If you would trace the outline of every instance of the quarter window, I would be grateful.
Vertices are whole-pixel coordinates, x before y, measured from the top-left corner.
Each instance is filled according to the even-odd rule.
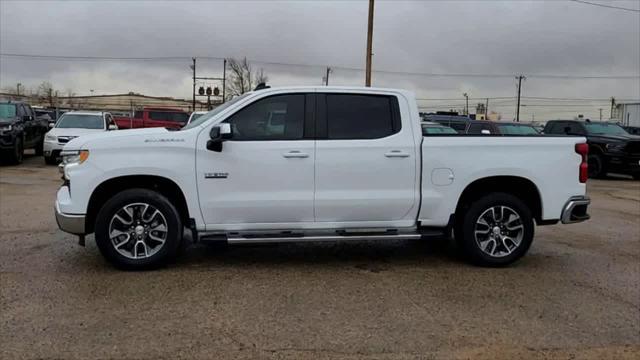
[[[241,109],[225,121],[232,125],[232,140],[297,140],[303,138],[304,130],[305,104],[305,94],[291,94],[289,95],[277,95],[261,99]]]
[[[334,94],[326,94],[327,122],[327,139],[373,139],[385,137],[400,131],[399,114],[396,113],[398,108],[396,98],[391,96],[369,95]]]

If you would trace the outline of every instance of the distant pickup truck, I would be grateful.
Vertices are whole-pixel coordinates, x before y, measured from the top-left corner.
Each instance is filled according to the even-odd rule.
[[[195,240],[212,240],[243,244],[251,243],[421,239],[453,233],[463,252],[473,263],[488,266],[505,266],[524,256],[532,243],[535,224],[573,223],[587,220],[587,143],[583,137],[465,136],[423,136],[415,95],[403,90],[356,87],[289,87],[256,90],[234,98],[195,120],[181,130],[172,132],[159,128],[89,134],[73,139],[62,149],[64,185],[58,191],[54,209],[60,229],[79,236],[82,244],[86,234],[95,233],[95,241],[102,254],[116,266],[132,269],[156,267],[176,256],[183,240],[183,228],[189,228]]]
[[[132,117],[127,117],[125,116],[113,117],[119,129],[143,128],[162,127],[169,129],[179,129],[188,123],[189,115],[190,114],[180,109],[157,107],[145,107],[143,110],[135,111]]]

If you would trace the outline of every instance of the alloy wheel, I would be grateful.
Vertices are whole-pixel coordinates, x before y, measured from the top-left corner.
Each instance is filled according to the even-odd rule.
[[[113,215],[109,224],[109,237],[114,248],[118,253],[130,259],[142,259],[151,257],[160,251],[167,240],[168,230],[167,222],[165,217],[158,209],[151,205],[146,203],[139,202],[129,204],[124,206]]]
[[[476,222],[474,231],[476,244],[484,253],[492,257],[504,257],[509,255],[515,251],[521,244],[524,234],[524,226],[521,217],[516,211],[509,207],[505,206],[494,206],[485,210],[479,217]]]

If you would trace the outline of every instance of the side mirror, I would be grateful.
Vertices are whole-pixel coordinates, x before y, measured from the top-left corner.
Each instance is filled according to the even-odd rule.
[[[231,138],[232,134],[231,128],[230,124],[226,123],[222,123],[211,128],[210,135],[210,140],[207,141],[207,149],[211,151],[220,152],[222,151],[222,143],[227,139]]]
[[[31,120],[31,116],[28,115],[24,115],[22,118],[23,121],[29,121]]]
[[[51,130],[51,128],[54,128],[55,124],[56,123],[51,122],[49,124],[48,122],[48,126]]]
[[[108,125],[108,131],[118,130],[117,126],[115,124],[112,124]]]
[[[482,129],[481,132],[482,135],[489,135],[491,134],[490,130],[484,129]]]

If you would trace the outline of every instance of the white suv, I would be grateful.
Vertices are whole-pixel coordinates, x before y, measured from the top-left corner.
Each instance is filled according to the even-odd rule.
[[[48,133],[45,135],[43,151],[46,164],[55,164],[60,156],[60,153],[65,144],[71,140],[81,135],[118,129],[111,114],[107,112],[97,112],[74,111],[63,114]]]

